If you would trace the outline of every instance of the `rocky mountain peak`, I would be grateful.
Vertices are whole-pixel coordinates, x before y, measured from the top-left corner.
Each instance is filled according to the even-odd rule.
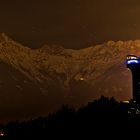
[[[61,52],[65,49],[63,47],[59,45],[60,46],[56,45],[54,45],[48,46],[50,45],[45,45],[41,47],[40,50],[45,51],[49,54],[52,55],[56,55],[61,54]]]
[[[0,33],[0,42],[8,41],[10,38],[4,33]]]

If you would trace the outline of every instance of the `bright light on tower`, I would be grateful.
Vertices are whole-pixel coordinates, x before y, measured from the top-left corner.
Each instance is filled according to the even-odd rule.
[[[127,64],[136,64],[140,62],[137,60],[129,60],[128,59]]]
[[[133,64],[138,64],[139,62],[139,58],[137,56],[133,55],[127,55],[127,57],[126,61],[128,65]]]

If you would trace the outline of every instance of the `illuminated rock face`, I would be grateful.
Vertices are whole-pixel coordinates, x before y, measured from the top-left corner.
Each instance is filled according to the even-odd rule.
[[[126,67],[125,61],[126,55],[130,54],[134,54],[140,57],[140,40],[130,41],[119,41],[115,42],[113,41],[109,41],[103,44],[95,46],[91,46],[87,48],[79,50],[65,49],[60,46],[49,46],[45,45],[38,49],[31,49],[20,44],[10,38],[4,34],[0,34],[0,58],[1,64],[8,65],[8,67],[14,70],[20,74],[15,74],[15,79],[20,79],[20,81],[24,81],[24,78],[33,85],[27,88],[23,85],[19,85],[13,81],[15,88],[17,84],[17,91],[13,91],[16,93],[23,89],[30,91],[30,97],[38,96],[38,92],[41,96],[39,102],[43,100],[47,101],[43,104],[44,108],[50,106],[53,108],[59,107],[62,103],[66,103],[71,104],[75,106],[79,106],[92,100],[98,98],[102,95],[112,97],[112,96],[119,100],[126,100],[132,98],[132,91],[131,84],[132,84],[130,71]],[[37,87],[35,95],[31,94],[35,91],[33,87]],[[7,81],[6,86],[9,86],[9,81]],[[6,94],[12,94],[8,90]],[[23,96],[27,96],[26,94],[22,93]],[[2,73],[6,75],[6,71]],[[48,109],[50,112],[51,108]]]

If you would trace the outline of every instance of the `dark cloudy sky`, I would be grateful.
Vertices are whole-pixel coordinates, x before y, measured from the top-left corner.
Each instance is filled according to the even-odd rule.
[[[57,44],[62,45],[67,48],[80,48],[87,47],[92,44],[94,45],[109,40],[119,40],[140,39],[140,0],[0,0],[0,32],[4,32],[10,35],[14,39],[22,43],[31,47],[39,47],[46,43],[51,44]]]

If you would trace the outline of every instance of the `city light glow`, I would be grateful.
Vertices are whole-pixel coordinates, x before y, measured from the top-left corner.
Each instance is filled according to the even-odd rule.
[[[0,137],[3,136],[4,136],[4,134],[2,130],[0,133]]]
[[[82,81],[85,79],[82,77],[79,79]]]

